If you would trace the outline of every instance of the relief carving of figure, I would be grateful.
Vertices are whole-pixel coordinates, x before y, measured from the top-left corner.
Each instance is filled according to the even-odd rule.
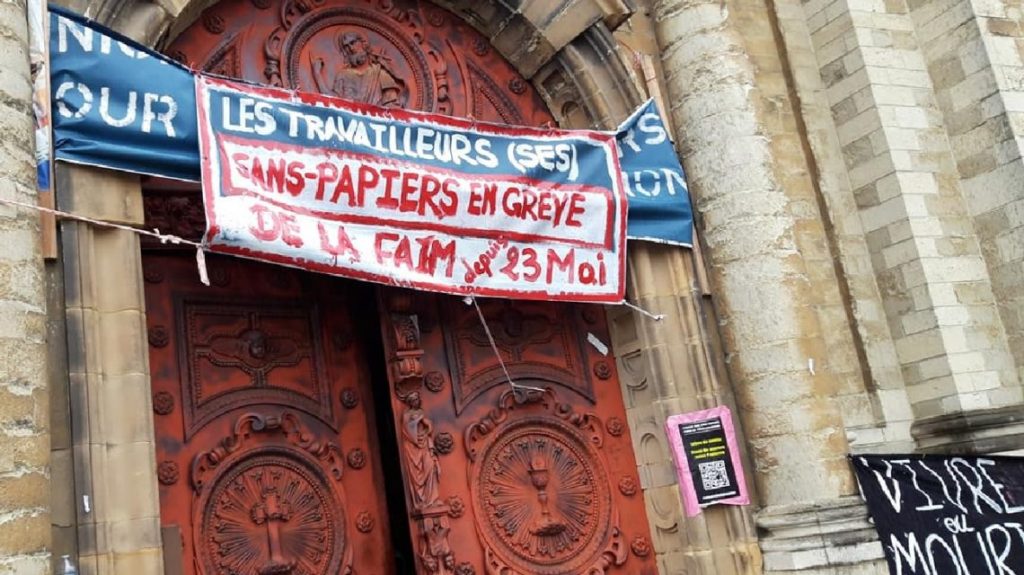
[[[421,402],[418,392],[411,392],[406,399],[408,407],[402,415],[402,434],[404,442],[403,450],[408,464],[410,487],[415,509],[422,510],[441,504],[438,491],[440,479],[440,467],[433,440],[433,424],[421,408]]]
[[[338,64],[330,65],[321,58],[311,57],[313,76],[318,90],[322,93],[361,102],[383,106],[403,106],[406,95],[406,84],[387,68],[385,61],[386,57],[372,51],[369,41],[363,33],[354,31],[343,31],[336,36],[335,42],[343,61]]]

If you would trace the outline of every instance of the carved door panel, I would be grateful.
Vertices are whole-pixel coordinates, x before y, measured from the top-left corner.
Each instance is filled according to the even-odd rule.
[[[544,574],[607,573],[654,574],[655,566],[614,364],[585,343],[588,331],[608,342],[600,308],[532,303],[487,302],[482,305],[515,380],[547,389],[542,395],[512,396],[473,310],[453,298],[419,295],[414,298],[387,289],[382,313],[394,412],[418,574]],[[170,56],[196,69],[255,82],[335,95],[361,101],[516,125],[542,125],[553,120],[537,92],[477,32],[459,18],[425,0],[222,0],[206,10],[165,49]],[[179,194],[147,209],[148,225],[194,238],[202,232],[202,217],[189,217],[198,198]],[[255,422],[241,431],[244,437],[271,437],[285,444],[294,434],[261,431],[271,426]],[[370,501],[347,493],[348,501]],[[346,469],[342,485],[355,475]],[[351,526],[353,511],[344,508]]]
[[[393,573],[393,563],[378,451],[374,441],[372,399],[365,356],[349,310],[360,303],[347,292],[345,282],[237,259],[210,257],[210,287],[199,285],[194,257],[169,254],[145,254],[144,267],[162,525],[180,533],[187,575],[304,575]]]
[[[617,573],[637,575],[657,573],[615,363],[586,341],[588,333],[608,342],[603,310],[596,306],[490,300],[479,302],[496,344],[514,382],[544,390],[537,392],[512,392],[476,312],[457,298],[384,290],[383,321],[396,422],[418,571],[423,574],[555,575]]]

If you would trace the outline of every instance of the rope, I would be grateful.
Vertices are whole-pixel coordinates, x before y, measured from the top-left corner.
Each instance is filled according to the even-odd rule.
[[[16,200],[0,197],[0,203],[17,206],[22,208],[55,215],[63,219],[74,220],[105,228],[122,230],[141,235],[156,238],[163,244],[188,245],[196,248],[196,259],[200,281],[205,285],[210,286],[207,272],[204,251],[201,243],[188,240],[172,234],[164,234],[157,229],[149,230],[116,223],[99,220],[59,210],[22,202]]]
[[[205,256],[202,243],[188,240],[172,234],[164,234],[157,229],[149,230],[95,219],[63,211],[0,197],[0,203],[12,205],[31,210],[52,214],[61,218],[84,222],[100,227],[123,230],[142,235],[155,238],[164,244],[170,243],[175,245],[182,244],[192,246],[197,249],[196,259],[201,281],[205,285],[209,285],[205,263]],[[516,384],[512,379],[501,357],[496,344],[478,304],[475,298],[468,296],[464,299],[467,305],[474,305],[492,348],[500,363],[509,384],[514,389],[537,391],[544,391],[538,388]],[[661,321],[665,318],[665,314],[654,314],[624,299],[621,304],[655,321]],[[407,286],[410,282],[391,277],[393,285]]]
[[[665,319],[665,314],[654,314],[624,299],[621,304],[655,321],[661,321]]]
[[[506,365],[501,356],[495,340],[491,332],[476,298],[468,295],[463,301],[468,305],[473,305],[476,311],[490,345],[503,371],[507,381],[514,393],[518,393],[522,391],[545,392],[544,389],[531,386],[521,385],[514,382]]]
[[[0,203],[13,205],[28,209],[51,214],[67,219],[79,221],[102,227],[123,230],[156,238],[162,243],[181,244],[202,248],[202,244],[173,235],[160,233],[159,229],[149,230],[95,219],[59,210],[44,207],[0,197]]]

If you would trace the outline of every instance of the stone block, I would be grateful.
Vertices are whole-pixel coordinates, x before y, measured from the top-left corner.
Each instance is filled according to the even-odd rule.
[[[59,164],[57,172],[57,188],[63,209],[91,218],[125,224],[143,224],[143,213],[141,189],[138,176],[128,173],[70,164]],[[101,189],[104,193],[95,193]]]
[[[50,562],[46,554],[35,554],[7,557],[0,565],[0,574],[5,575],[46,575],[53,573],[50,569]]]
[[[100,384],[89,391],[100,396],[99,402],[100,408],[97,413],[105,418],[103,434],[106,442],[110,444],[121,444],[145,442],[152,442],[154,436],[149,378],[144,374],[106,375]]]
[[[913,406],[915,414],[920,417],[924,414],[928,413],[927,407],[929,403],[936,404],[949,397],[957,395],[953,378],[948,376],[910,384],[907,388],[907,392],[908,398]]]
[[[892,173],[895,169],[892,156],[889,154],[881,154],[873,158],[851,168],[849,172],[850,183],[853,188],[856,189],[872,183]],[[869,232],[874,230],[864,230]]]
[[[50,452],[50,498],[51,520],[55,526],[72,527],[76,524],[76,502],[74,486],[74,461],[71,449],[62,449]]]
[[[101,462],[105,469],[106,479],[102,486],[106,502],[97,501],[96,508],[104,507],[106,514],[105,520],[112,523],[122,521],[150,518],[159,518],[159,503],[156,483],[151,480],[156,476],[155,465],[155,445],[144,441],[129,444],[99,446],[105,456]]]
[[[146,517],[144,518],[110,522],[107,527],[110,534],[110,546],[108,550],[116,554],[131,553],[139,550],[160,549],[162,544],[159,517]]]
[[[48,513],[39,508],[27,509],[12,514],[0,524],[0,529],[4,535],[0,539],[0,557],[44,553],[50,544],[50,533],[51,527]]]
[[[903,198],[893,198],[875,206],[870,207],[861,211],[861,221],[864,227],[865,231],[870,232],[884,228],[897,221],[908,217],[906,205]]]
[[[24,472],[26,470],[44,470],[48,463],[49,453],[49,437],[43,433],[28,434],[3,437],[4,450],[0,450],[0,474]]]
[[[538,28],[556,52],[566,45],[603,17],[603,13],[598,3],[591,0],[571,0],[562,2],[529,1],[524,3],[519,9],[524,16]]]
[[[987,393],[983,392],[973,392],[969,393],[962,393],[942,399],[942,406],[945,413],[952,413],[956,411],[966,411],[986,409],[993,406]]]
[[[144,307],[141,297],[142,274],[139,255],[139,240],[135,234],[118,230],[95,231],[93,240],[95,252],[90,271],[92,281],[96,284],[93,288],[95,310],[102,312],[119,312],[127,310],[141,311]]]
[[[104,374],[115,375],[148,374],[148,354],[146,330],[142,313],[135,310],[98,314],[98,341],[103,343],[100,352],[101,369]]]
[[[113,558],[113,570],[103,572],[112,575],[158,575],[162,573],[163,563],[161,549],[159,548],[146,549],[128,553],[116,553]]]
[[[902,337],[895,342],[897,353],[901,362],[907,364],[942,355],[944,350],[941,334],[937,328]]]
[[[47,476],[38,472],[30,472],[17,475],[11,475],[0,478],[0,514],[16,513],[28,509],[44,509],[48,506],[49,498],[49,482]]]

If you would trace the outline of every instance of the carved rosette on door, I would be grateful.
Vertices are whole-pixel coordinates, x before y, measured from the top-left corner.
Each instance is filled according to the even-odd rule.
[[[484,543],[488,573],[529,574],[604,573],[610,567],[625,564],[628,554],[612,504],[611,489],[604,457],[599,450],[604,441],[602,425],[595,415],[578,413],[568,404],[559,404],[553,390],[516,392],[510,390],[501,395],[496,408],[466,430],[465,445],[471,463],[469,478],[478,528]]]
[[[241,416],[235,424],[233,434],[223,439],[215,449],[195,455],[191,471],[198,520],[194,524],[197,558],[206,574],[231,575],[250,573],[256,575],[314,575],[352,572],[352,550],[346,530],[344,491],[338,483],[342,476],[340,449],[335,443],[315,441],[301,423],[298,415],[286,411],[277,416],[267,417],[252,413]],[[253,445],[249,438],[255,435],[267,436]]]

